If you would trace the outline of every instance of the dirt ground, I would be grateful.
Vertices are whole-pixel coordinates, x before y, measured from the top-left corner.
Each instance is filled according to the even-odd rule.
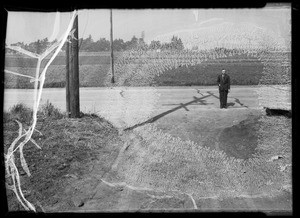
[[[259,144],[269,140],[269,144],[273,144],[278,143],[277,139],[281,137],[284,138],[291,133],[291,120],[281,117],[267,117],[264,110],[243,108],[239,109],[230,108],[221,110],[222,109],[201,110],[196,114],[189,114],[190,111],[185,111],[181,122],[178,122],[179,115],[175,113],[160,120],[156,124],[159,129],[183,140],[191,140],[202,146],[212,149],[222,151],[228,156],[238,159],[249,160],[258,156],[267,154],[258,150]],[[292,195],[291,190],[286,190],[282,189],[277,196],[246,196],[227,198],[207,198],[195,200],[200,211],[258,211],[266,213],[286,212],[289,213],[292,211]],[[268,157],[276,157],[276,154],[281,155],[285,158],[284,163],[291,164],[291,141],[289,141],[285,152],[275,151],[268,153]],[[261,128],[264,128],[264,119],[270,119],[273,124],[269,129],[265,129],[265,133],[261,134]],[[279,126],[282,121],[286,124]],[[286,129],[289,133],[283,131],[282,128]],[[288,172],[288,177],[291,178],[291,176]],[[289,135],[288,140],[292,140]],[[171,126],[174,128],[169,128]]]
[[[31,144],[23,148],[32,176],[28,177],[24,172],[20,170],[22,185],[26,199],[36,206],[38,212],[69,212],[160,211],[197,211],[201,212],[230,211],[258,211],[266,213],[292,212],[291,163],[291,119],[283,117],[268,117],[263,110],[238,103],[226,109],[216,108],[217,100],[212,97],[206,102],[208,106],[195,104],[166,114],[153,122],[125,131],[115,127],[104,119],[94,116],[86,116],[80,119],[63,118],[54,120],[46,119],[38,122],[37,128],[43,135],[36,133],[32,136],[43,148],[39,150]],[[18,124],[10,119],[4,124],[5,136],[4,143],[6,149],[12,139],[17,136]],[[239,170],[230,170],[228,177],[220,170],[229,160],[233,163],[246,163],[244,175],[237,175]],[[22,207],[17,201],[13,192],[7,189],[8,207],[9,211],[23,211]],[[163,113],[177,106],[169,105],[155,113]],[[203,163],[207,172],[202,175],[197,167]],[[256,181],[255,175],[262,176],[258,184],[250,185],[251,181]],[[232,186],[227,186],[240,177],[242,182],[236,183]],[[229,178],[228,182],[219,187],[219,182]],[[193,152],[195,157],[201,154],[197,160],[190,157]],[[205,156],[212,156],[213,161],[209,162]],[[266,171],[261,174],[255,174],[256,171]],[[167,102],[171,104],[180,104],[180,102]],[[209,105],[210,101],[215,105]],[[180,149],[176,150],[176,144]],[[259,190],[255,186],[261,186]],[[152,127],[156,130],[151,132]],[[203,184],[198,183],[203,180]]]
[[[96,164],[101,167],[98,172],[100,176],[110,169],[111,164],[117,154],[119,149],[117,145],[121,141],[118,137],[118,132],[112,125],[101,118],[93,116],[84,116],[83,118],[77,119],[61,118],[63,119],[54,119],[50,118],[42,120],[38,120],[37,128],[42,134],[35,132],[33,138],[40,146],[43,149],[37,149],[32,143],[28,143],[24,148],[24,155],[30,170],[32,176],[28,177],[20,165],[19,155],[16,155],[16,163],[21,176],[21,185],[24,191],[25,196],[31,203],[37,207],[37,211],[46,212],[56,205],[62,205],[60,210],[53,211],[62,211],[66,208],[72,208],[76,202],[71,202],[72,194],[69,195],[71,198],[65,201],[65,189],[69,187],[74,181],[78,181],[78,188],[81,188],[79,183],[86,179],[88,173]],[[4,124],[4,140],[5,150],[7,149],[11,140],[17,136],[18,124],[9,118]],[[7,189],[8,207],[8,211],[15,211],[24,210],[16,198],[12,191]]]

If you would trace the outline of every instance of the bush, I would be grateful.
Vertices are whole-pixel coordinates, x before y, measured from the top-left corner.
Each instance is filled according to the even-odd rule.
[[[19,103],[10,108],[8,112],[3,112],[3,123],[7,123],[11,121],[17,120],[22,123],[24,123],[30,126],[33,118],[33,110],[22,103]],[[48,101],[43,105],[42,105],[40,110],[38,111],[37,116],[38,114],[38,119],[43,119],[50,118],[54,120],[61,119],[66,116],[63,113],[51,103]]]
[[[32,109],[31,109],[24,104],[23,103],[19,103],[10,108],[9,113],[5,113],[4,115],[4,119],[7,121],[13,120],[17,120],[21,122],[21,123],[25,123],[29,125],[30,125],[32,118],[32,113],[33,113]]]
[[[54,107],[54,105],[47,100],[46,104],[42,105],[42,106],[38,113],[43,118],[47,118],[51,117],[53,119],[61,119],[65,116],[64,115],[59,109]]]
[[[9,122],[14,120],[18,120],[19,122],[24,123],[28,125],[30,125],[33,118],[33,110],[22,103],[18,103],[9,109],[9,112],[4,112],[3,115],[3,121],[4,123]],[[54,119],[54,120],[58,119],[62,119],[65,115],[57,108],[51,103],[47,100],[46,104],[42,105],[40,110],[38,112],[38,117],[43,119],[50,118]]]

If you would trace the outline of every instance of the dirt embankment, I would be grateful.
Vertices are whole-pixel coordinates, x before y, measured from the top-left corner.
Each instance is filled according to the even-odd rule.
[[[19,156],[19,152],[17,152],[15,161],[20,173],[21,181],[21,185],[26,199],[37,207],[37,211],[57,211],[72,210],[72,208],[79,206],[75,198],[79,193],[66,195],[65,190],[70,189],[70,185],[78,181],[76,186],[72,191],[80,190],[85,186],[89,184],[85,179],[87,174],[97,165],[98,176],[109,170],[114,159],[118,155],[119,145],[121,141],[118,136],[118,131],[109,123],[103,119],[96,116],[87,115],[79,119],[74,119],[64,118],[56,119],[52,117],[38,119],[37,127],[36,128],[39,132],[35,131],[32,137],[42,149],[38,149],[33,143],[29,142],[24,147],[23,153],[31,174],[29,178],[21,167]],[[4,121],[4,152],[6,152],[12,141],[17,137],[18,129],[18,124],[13,120],[21,117],[17,115],[6,114]],[[11,190],[7,189],[8,211],[20,211],[24,210],[14,194]],[[26,129],[26,122],[23,123]],[[8,183],[12,182],[7,178]],[[90,194],[86,191],[85,195]]]

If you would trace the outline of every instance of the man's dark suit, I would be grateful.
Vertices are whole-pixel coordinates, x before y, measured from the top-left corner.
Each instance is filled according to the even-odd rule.
[[[220,101],[220,108],[226,108],[227,106],[227,99],[228,91],[230,88],[230,77],[225,72],[224,75],[219,75],[217,81],[219,87]]]

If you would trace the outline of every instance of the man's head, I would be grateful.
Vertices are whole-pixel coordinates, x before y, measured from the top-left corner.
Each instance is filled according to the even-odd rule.
[[[222,74],[225,74],[225,69],[222,69]]]

